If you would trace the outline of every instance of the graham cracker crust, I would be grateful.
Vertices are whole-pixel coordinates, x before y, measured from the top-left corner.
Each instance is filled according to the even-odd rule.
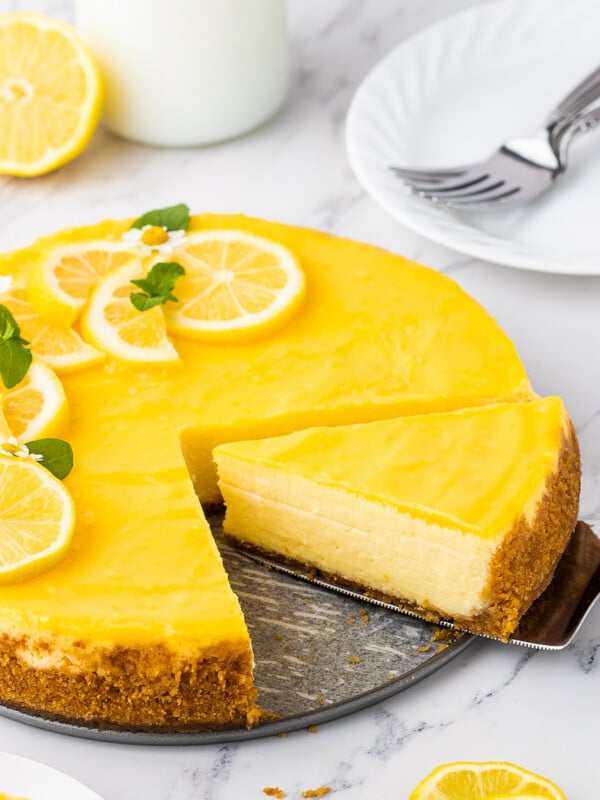
[[[182,658],[161,644],[138,647],[91,648],[88,667],[81,660],[82,643],[73,643],[73,651],[79,663],[73,668],[66,658],[60,666],[32,667],[21,655],[31,644],[26,637],[17,639],[4,633],[0,638],[0,702],[18,710],[64,722],[135,731],[211,730],[234,727],[252,727],[260,721],[263,712],[255,705],[256,692],[252,683],[252,654],[250,650],[231,649],[224,645],[214,647],[197,658]],[[34,647],[39,653],[39,642]]]

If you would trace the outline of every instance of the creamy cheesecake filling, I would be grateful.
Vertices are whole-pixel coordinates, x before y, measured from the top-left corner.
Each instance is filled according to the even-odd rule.
[[[311,487],[310,502],[303,505],[304,482],[297,479],[283,486],[276,476],[265,474],[263,479],[272,485],[274,496],[293,498],[295,505],[244,490],[227,482],[227,465],[223,462],[221,489],[227,505],[226,530],[235,532],[235,538],[264,551],[269,551],[341,578],[346,581],[420,606],[441,609],[449,616],[475,616],[486,606],[485,591],[489,578],[489,567],[497,542],[447,526],[429,523],[422,519],[331,489]]]

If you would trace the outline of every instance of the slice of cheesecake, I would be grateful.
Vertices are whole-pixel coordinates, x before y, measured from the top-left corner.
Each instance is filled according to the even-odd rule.
[[[507,639],[533,601],[547,586],[576,522],[580,475],[578,448],[572,426],[561,400],[553,397],[524,403],[504,404],[332,428],[315,428],[280,437],[222,445],[214,450],[227,509],[225,527],[227,534],[265,552],[273,553],[396,601],[430,619],[449,618],[462,628]]]

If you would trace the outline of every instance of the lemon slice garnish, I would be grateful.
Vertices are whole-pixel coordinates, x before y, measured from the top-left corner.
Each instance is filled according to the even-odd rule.
[[[0,523],[2,530],[0,541],[0,583],[7,583],[32,577],[53,566],[63,558],[69,546],[75,522],[75,512],[73,500],[64,485],[39,464],[24,458],[0,455]]]
[[[49,323],[34,311],[27,299],[25,289],[15,288],[0,295],[0,302],[6,306],[20,326],[22,337],[29,342],[32,353],[59,373],[69,372],[98,363],[105,358],[105,354],[85,342],[75,330]]]
[[[431,772],[410,794],[409,800],[486,800],[497,800],[511,798],[538,800],[566,800],[564,793],[550,780],[508,762],[454,762],[440,766]]]
[[[67,25],[54,19],[33,13],[10,13],[0,16],[0,159],[0,173],[25,176],[42,175],[72,159],[82,151],[88,143],[99,120],[102,102],[102,90],[99,72],[90,54],[75,31]]]
[[[68,405],[64,389],[61,382],[53,370],[42,362],[34,360],[23,380],[13,388],[5,391],[2,400],[2,408],[4,416],[12,434],[21,442],[26,442],[36,438],[51,436],[56,436],[64,427],[68,418]]]
[[[179,302],[165,305],[165,316],[169,330],[180,335],[214,341],[242,340],[268,332],[288,319],[299,306],[305,291],[305,276],[295,255],[281,244],[240,230],[210,230],[187,235],[182,243],[176,246],[169,260],[179,262],[187,273],[177,281],[175,292]]]
[[[166,363],[179,361],[179,355],[167,337],[163,306],[156,306],[145,311],[138,311],[131,302],[130,296],[136,289],[131,280],[144,277],[147,271],[140,259],[133,258],[130,262],[108,274],[95,288],[83,313],[81,321],[83,333],[86,339],[96,347],[117,359],[129,362],[146,363]]]
[[[122,243],[98,240],[61,245],[42,251],[38,260],[32,267],[28,277],[27,296],[34,310],[49,322],[65,327],[72,325],[95,286],[102,277],[131,260],[134,253]]]

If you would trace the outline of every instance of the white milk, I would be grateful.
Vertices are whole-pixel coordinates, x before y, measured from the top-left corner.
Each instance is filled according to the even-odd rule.
[[[288,52],[284,0],[75,0],[76,24],[95,57],[104,76],[106,91],[104,122],[108,128],[121,135],[145,143],[168,146],[182,146],[204,144],[233,137],[257,126],[277,110],[285,98],[289,77]]]

